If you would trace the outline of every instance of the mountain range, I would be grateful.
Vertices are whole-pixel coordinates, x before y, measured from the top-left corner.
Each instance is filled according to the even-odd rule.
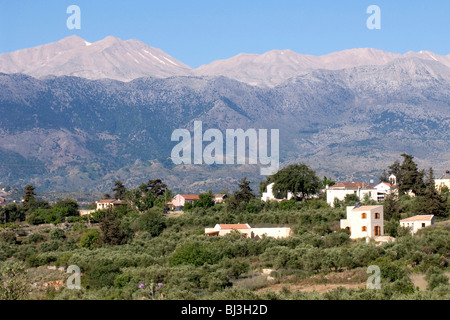
[[[90,43],[77,36],[70,36],[59,41],[33,48],[25,49],[9,53],[0,54],[0,72],[7,73],[22,73],[38,78],[49,76],[75,76],[93,80],[102,79],[112,79],[127,82],[142,77],[151,77],[164,78],[180,76],[222,76],[256,86],[276,86],[291,78],[317,70],[339,70],[368,65],[384,65],[395,60],[414,58],[439,62],[450,68],[450,55],[442,56],[428,51],[408,52],[404,55],[368,48],[346,50],[321,56],[304,55],[288,50],[273,50],[263,54],[247,54],[243,53],[229,59],[216,61],[193,69],[179,61],[157,48],[151,47],[138,40],[124,40],[111,36],[94,43]]]
[[[178,128],[192,129],[194,121],[202,121],[205,129],[263,128],[280,130],[280,154],[283,165],[305,161],[321,175],[332,176],[338,180],[363,181],[377,180],[381,172],[404,152],[414,155],[421,168],[433,167],[437,173],[450,167],[450,55],[444,56],[425,51],[401,55],[373,49],[353,49],[318,57],[302,55],[289,50],[274,50],[262,55],[245,54],[192,69],[162,51],[135,40],[124,41],[110,36],[92,44],[75,36],[54,43],[0,55],[0,182],[15,185],[31,183],[46,190],[110,190],[113,179],[119,179],[132,188],[149,178],[162,178],[175,190],[186,192],[218,191],[235,186],[237,181],[245,175],[255,182],[264,179],[256,166],[185,165],[175,166],[169,158],[175,143],[171,141],[171,133]]]

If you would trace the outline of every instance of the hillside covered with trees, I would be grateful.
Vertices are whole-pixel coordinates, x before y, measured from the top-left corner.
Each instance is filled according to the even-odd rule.
[[[329,178],[319,179],[312,170],[302,164],[288,167],[269,177],[264,184],[275,182],[281,198],[288,191],[296,190],[300,196],[291,200],[262,202],[251,187],[251,182],[244,177],[239,184],[239,188],[220,204],[214,204],[212,191],[201,195],[200,199],[180,213],[169,212],[165,204],[174,196],[161,179],[151,179],[133,189],[128,189],[118,180],[111,187],[112,197],[126,201],[126,205],[96,212],[89,216],[78,216],[78,202],[69,198],[51,204],[36,197],[34,186],[25,187],[23,204],[12,203],[0,208],[0,299],[204,299],[334,299],[450,299],[449,269],[450,259],[450,198],[447,191],[439,193],[435,190],[432,169],[426,173],[410,166],[413,158],[405,157],[403,164],[396,163],[389,170],[398,170],[403,193],[385,200],[385,233],[395,237],[395,241],[382,244],[350,239],[348,231],[339,229],[339,220],[345,217],[345,207],[357,203],[374,204],[371,200],[348,197],[333,209],[318,192],[326,184],[333,183]],[[221,237],[211,237],[204,234],[204,227],[212,227],[218,223],[247,223],[254,227],[289,226],[293,231],[293,235],[283,239],[264,237],[258,240],[247,238],[237,232]],[[407,230],[399,226],[399,219],[421,213],[426,214],[431,211],[436,214],[436,224],[413,235]],[[381,290],[366,289],[368,266],[377,265],[381,271]],[[81,269],[81,290],[69,289],[65,282],[72,275],[66,272],[68,267],[75,265]],[[418,179],[410,179],[411,172],[419,172]],[[417,196],[407,195],[412,185]]]

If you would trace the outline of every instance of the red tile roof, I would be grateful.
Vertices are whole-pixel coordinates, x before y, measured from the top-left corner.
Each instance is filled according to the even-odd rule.
[[[368,184],[359,182],[342,182],[340,183],[329,187],[329,189],[355,189],[355,190],[359,188],[360,189],[375,189],[374,187]]]
[[[223,229],[250,229],[250,227],[246,224],[219,224],[220,228]]]
[[[199,195],[193,195],[181,194],[182,197],[186,200],[197,200],[201,199],[199,197]]]
[[[112,203],[116,201],[116,199],[103,199],[97,202],[101,203]]]

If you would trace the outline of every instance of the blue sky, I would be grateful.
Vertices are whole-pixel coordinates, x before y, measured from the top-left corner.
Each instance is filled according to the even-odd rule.
[[[450,54],[450,0],[436,0],[319,0],[311,1],[289,0],[221,0],[166,0],[162,1],[142,0],[121,1],[117,0],[0,0],[0,52],[8,52],[52,42],[74,34],[94,43],[109,35],[125,39],[137,39],[162,50],[193,68],[216,60],[229,58],[240,53],[262,53],[275,49],[290,49],[302,54],[321,55],[346,49],[368,47],[399,53],[410,51],[429,50],[442,55]],[[81,8],[81,30],[69,30],[66,26],[66,21],[69,16],[66,12],[67,7],[74,4]],[[381,30],[369,30],[365,24],[370,15],[366,13],[368,5],[378,5],[381,10]]]

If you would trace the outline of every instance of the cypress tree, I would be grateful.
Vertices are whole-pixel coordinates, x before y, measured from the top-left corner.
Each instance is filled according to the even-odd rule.
[[[430,168],[428,174],[426,178],[426,188],[423,196],[419,200],[418,213],[422,214],[432,215],[444,217],[447,215],[446,208],[446,202],[444,198],[438,193],[435,187],[434,175],[432,167]]]

